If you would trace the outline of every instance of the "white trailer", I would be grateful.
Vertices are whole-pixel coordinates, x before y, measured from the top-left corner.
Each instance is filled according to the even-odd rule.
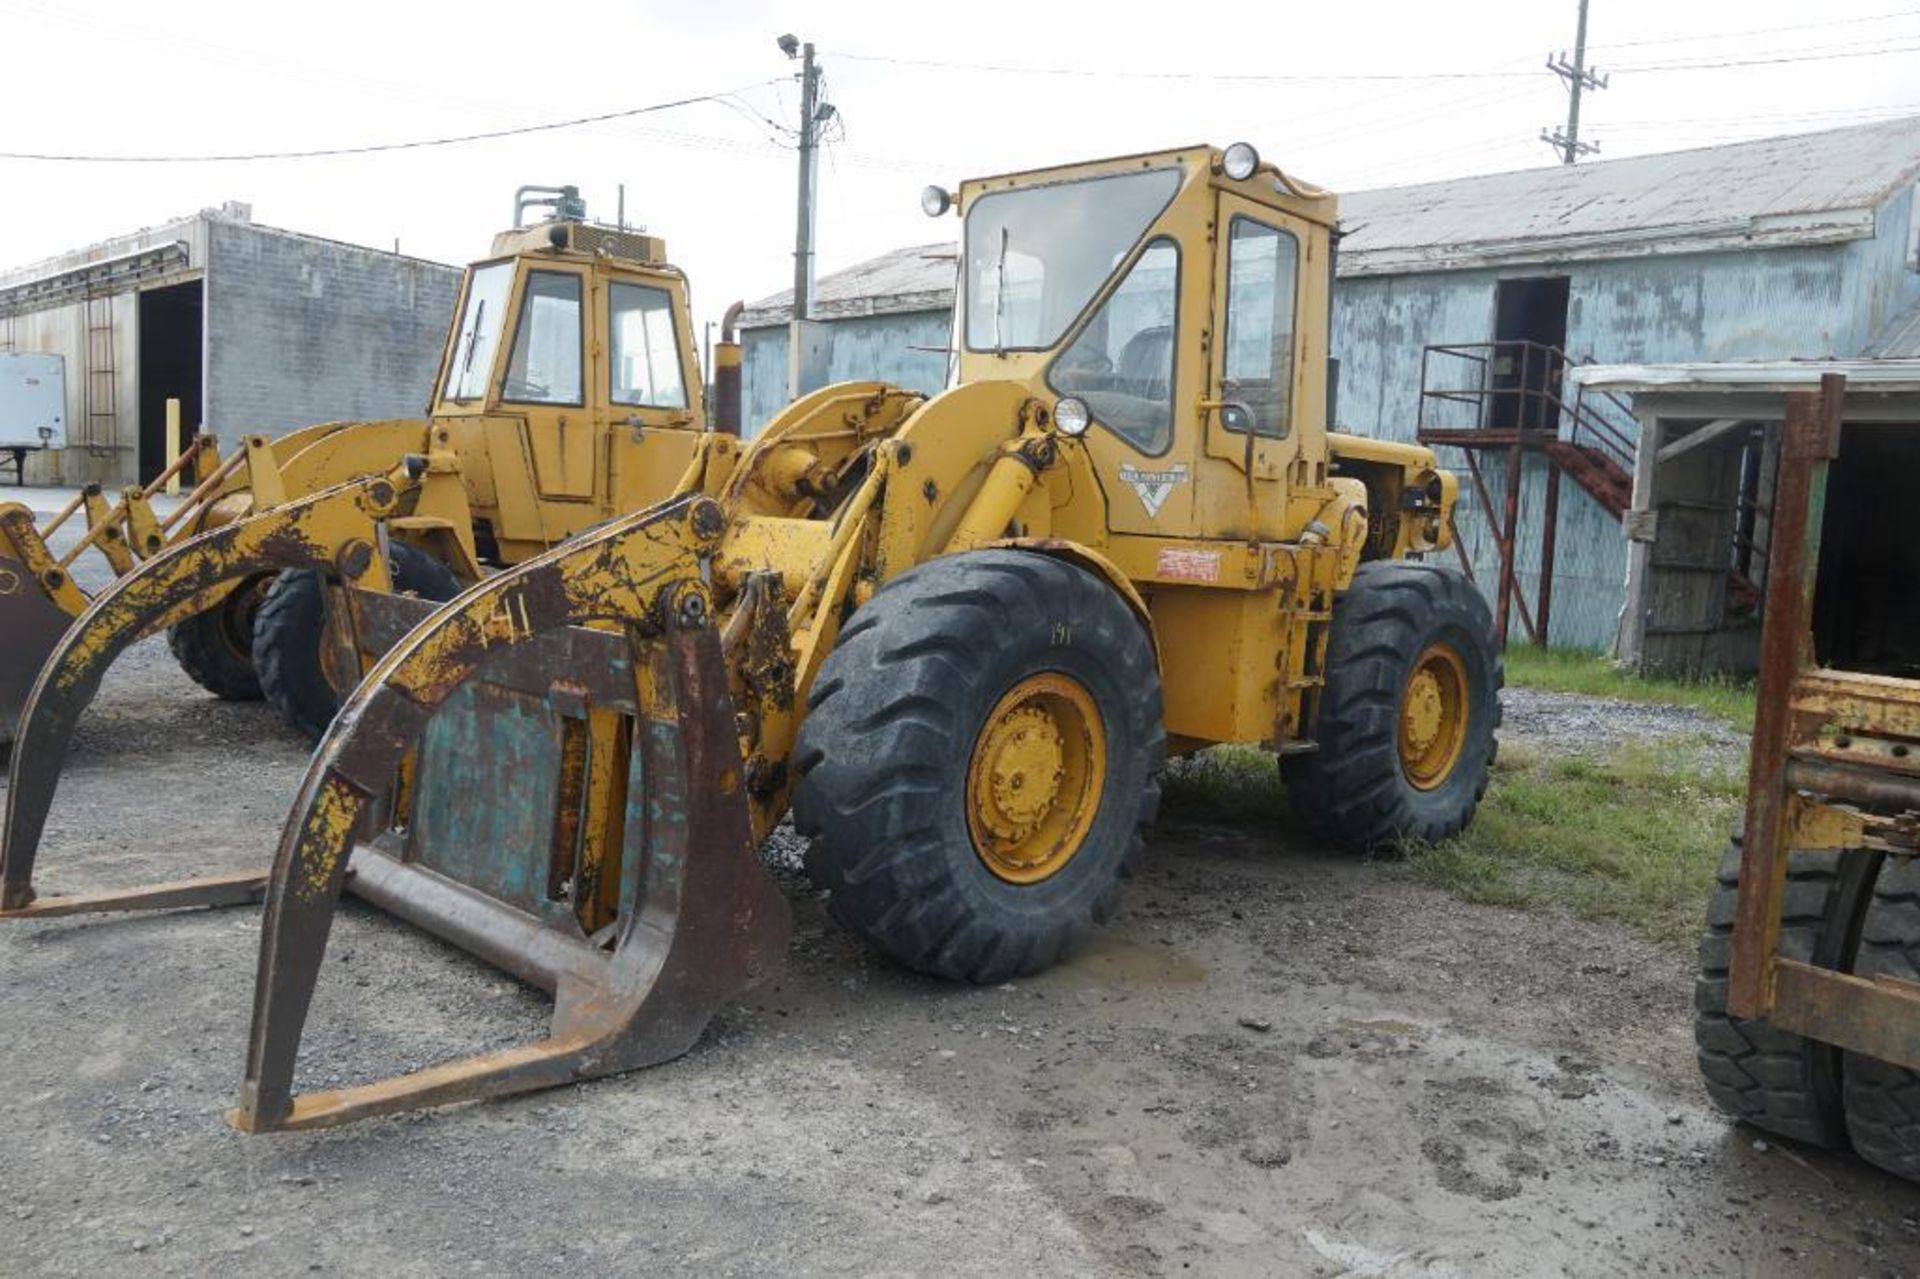
[[[24,461],[29,450],[66,448],[64,358],[58,354],[0,352],[0,452],[11,458],[17,483],[24,483]]]

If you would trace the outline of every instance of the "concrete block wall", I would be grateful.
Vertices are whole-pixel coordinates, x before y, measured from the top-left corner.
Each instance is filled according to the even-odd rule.
[[[238,222],[214,220],[208,230],[206,425],[227,443],[245,432],[280,433],[321,421],[424,416],[431,398],[432,384],[458,290],[460,270],[442,264]]]

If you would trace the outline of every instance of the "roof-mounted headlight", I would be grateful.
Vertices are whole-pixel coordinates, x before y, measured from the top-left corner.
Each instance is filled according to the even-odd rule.
[[[1244,180],[1251,177],[1259,167],[1260,159],[1257,151],[1250,143],[1236,142],[1225,149],[1222,159],[1222,168],[1228,178],[1238,181]]]
[[[928,185],[921,194],[920,204],[923,211],[927,216],[937,218],[947,213],[952,205],[952,198],[949,192],[936,185]]]

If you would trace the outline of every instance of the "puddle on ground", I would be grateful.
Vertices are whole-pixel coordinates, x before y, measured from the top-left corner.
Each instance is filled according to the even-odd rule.
[[[1098,935],[1078,956],[1048,973],[1045,980],[1081,987],[1135,987],[1139,986],[1180,987],[1198,986],[1208,977],[1209,969],[1167,945],[1138,943],[1104,933]]]

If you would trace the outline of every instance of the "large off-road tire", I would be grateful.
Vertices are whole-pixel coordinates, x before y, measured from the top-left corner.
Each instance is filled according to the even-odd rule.
[[[1116,906],[1120,880],[1156,813],[1165,745],[1160,684],[1153,648],[1140,621],[1107,582],[1072,564],[1025,551],[989,550],[941,557],[897,576],[853,616],[813,686],[796,750],[795,823],[810,842],[805,868],[828,893],[830,913],[850,931],[906,967],[948,979],[990,984],[1047,968],[1074,950]]]
[[[1757,1128],[1822,1147],[1837,1148],[1847,1144],[1841,1102],[1841,1053],[1833,1047],[1775,1027],[1763,1019],[1738,1019],[1726,1013],[1742,841],[1737,835],[1722,861],[1699,951],[1699,967],[1695,990],[1695,1035],[1699,1068],[1710,1097],[1721,1110]],[[1874,873],[1873,857],[1863,854],[1802,851],[1790,855],[1777,954],[1787,958],[1845,972],[1851,966],[1861,915]]]
[[[1467,826],[1485,790],[1495,753],[1503,669],[1489,609],[1477,587],[1456,569],[1418,562],[1378,561],[1360,565],[1350,588],[1334,605],[1315,739],[1318,749],[1283,760],[1283,776],[1294,812],[1321,838],[1354,851],[1378,850],[1409,841],[1433,842],[1450,837]]]
[[[1843,1056],[1843,1098],[1847,1129],[1857,1153],[1872,1163],[1907,1179],[1920,1180],[1920,1072],[1850,1051]],[[1852,972],[1863,977],[1888,977],[1920,983],[1920,866],[1906,856],[1885,858],[1866,911]]]
[[[251,653],[256,614],[272,579],[268,574],[243,582],[216,607],[177,623],[168,629],[168,646],[178,665],[198,685],[222,699],[233,701],[258,701],[264,696]]]
[[[345,693],[329,679],[322,648],[326,623],[325,587],[317,570],[281,572],[255,616],[252,654],[265,698],[305,740],[317,742],[331,722]],[[438,602],[453,598],[462,585],[444,563],[409,545],[393,541],[390,545],[394,589]]]

